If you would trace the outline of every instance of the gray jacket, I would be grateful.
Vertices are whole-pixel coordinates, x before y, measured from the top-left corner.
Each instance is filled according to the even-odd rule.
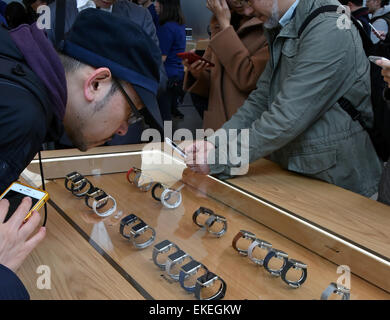
[[[284,168],[307,176],[323,180],[369,197],[376,192],[382,169],[382,164],[377,155],[369,137],[358,122],[353,120],[337,103],[339,98],[345,97],[361,112],[367,124],[372,124],[373,116],[370,98],[370,66],[364,52],[359,34],[354,25],[349,29],[340,29],[337,24],[340,15],[336,13],[323,13],[316,17],[305,29],[299,39],[298,30],[307,16],[319,6],[340,4],[335,0],[301,0],[291,21],[277,33],[274,29],[266,31],[272,57],[257,84],[257,89],[252,92],[244,104],[232,118],[220,130],[249,128],[249,162],[267,156]],[[232,146],[238,146],[238,151],[245,147],[239,134],[237,139],[230,139],[226,151],[217,144],[217,151],[227,152],[223,156],[228,159],[228,165],[211,165],[211,173],[226,177],[230,175],[232,164],[238,161]],[[216,163],[220,163],[219,156]]]

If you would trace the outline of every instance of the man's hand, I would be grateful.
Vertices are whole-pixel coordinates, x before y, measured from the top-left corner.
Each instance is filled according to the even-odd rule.
[[[208,162],[208,153],[215,149],[215,145],[210,142],[201,140],[202,141],[196,141],[192,144],[186,147],[184,151],[188,155],[185,161],[188,167],[193,171],[201,174],[208,175],[210,172],[210,168]]]
[[[44,239],[46,232],[46,228],[41,227],[39,231],[30,238],[40,223],[40,214],[35,210],[32,215],[25,224],[23,221],[31,208],[32,202],[31,198],[25,197],[18,208],[9,220],[5,223],[3,223],[8,212],[9,208],[9,203],[7,199],[0,200],[0,263],[15,272],[16,272],[26,258],[35,247]]]
[[[390,62],[389,60],[381,59],[382,60],[378,60],[375,62],[378,66],[382,67],[382,73],[381,71],[383,78],[384,76],[384,80],[387,84],[390,89]]]

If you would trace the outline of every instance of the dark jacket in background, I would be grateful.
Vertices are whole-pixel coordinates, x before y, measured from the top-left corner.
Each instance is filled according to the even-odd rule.
[[[388,205],[390,205],[390,157],[385,168],[384,169],[379,186],[379,188],[378,201]],[[390,113],[390,92],[389,88],[386,88],[385,91],[384,98],[386,99],[388,106],[388,110]]]
[[[358,9],[351,13],[353,17],[360,21],[361,22],[364,29],[368,36],[370,36],[371,32],[371,28],[369,25],[370,20],[369,16],[369,12],[367,7],[363,7],[359,9]]]

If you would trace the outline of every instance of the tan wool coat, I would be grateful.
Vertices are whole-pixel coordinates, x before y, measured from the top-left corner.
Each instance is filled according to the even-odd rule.
[[[192,76],[190,72],[186,72],[184,82],[184,90],[197,94],[208,99],[208,109],[204,114],[204,120],[203,125],[204,129],[210,128],[216,130],[220,128],[224,123],[230,119],[243,104],[250,92],[256,88],[256,84],[258,79],[264,70],[269,57],[267,41],[263,33],[263,27],[261,22],[256,18],[252,18],[241,25],[237,32],[231,26],[224,30],[220,31],[215,18],[213,18],[210,25],[212,34],[209,46],[206,50],[203,57],[216,65],[208,71],[204,71],[200,78],[197,80]]]

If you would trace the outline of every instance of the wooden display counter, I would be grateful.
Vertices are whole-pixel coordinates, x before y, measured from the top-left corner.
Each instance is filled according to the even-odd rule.
[[[331,185],[286,172],[265,159],[252,164],[248,175],[223,182],[189,172],[181,161],[157,150],[142,151],[142,145],[104,148],[97,148],[86,153],[73,150],[43,152],[43,164],[47,190],[50,196],[47,239],[31,254],[18,273],[34,299],[194,299],[152,262],[153,245],[143,250],[137,250],[119,232],[120,219],[133,212],[155,229],[157,234],[155,244],[167,238],[225,280],[227,284],[226,299],[319,299],[325,288],[341,276],[337,271],[338,265],[347,265],[351,270],[351,299],[389,299],[390,259],[390,211],[388,207]],[[260,238],[272,243],[273,247],[287,252],[289,257],[308,264],[308,278],[301,288],[294,290],[279,278],[272,277],[265,269],[256,265],[247,257],[239,255],[232,247],[232,240],[240,229],[252,231]],[[75,170],[87,176],[91,182],[116,198],[118,205],[117,212],[105,219],[99,218],[80,200],[65,189],[63,176]],[[143,192],[126,180],[126,171],[133,166],[141,168],[149,176],[175,188],[182,186],[183,203],[172,211],[153,199],[150,192]],[[220,238],[216,238],[192,223],[192,215],[202,205],[227,218],[229,230]],[[36,284],[38,265],[48,265],[52,271],[52,290],[38,290]],[[27,181],[39,185],[39,166],[35,160],[23,174]],[[152,164],[150,156],[161,159],[163,164]]]

